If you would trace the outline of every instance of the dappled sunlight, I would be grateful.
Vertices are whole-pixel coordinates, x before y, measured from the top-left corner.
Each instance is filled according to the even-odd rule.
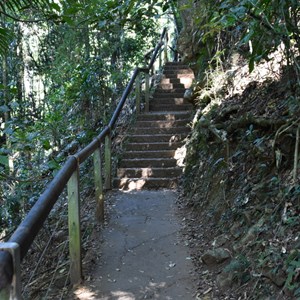
[[[94,291],[90,291],[92,290],[88,287],[84,286],[80,286],[74,291],[74,295],[77,297],[74,299],[83,300],[90,300],[97,299],[97,297]]]
[[[152,168],[143,168],[142,173],[142,177],[147,178],[147,177],[151,177],[153,173],[153,172]]]
[[[73,292],[73,299],[80,300],[126,300],[149,299],[161,299],[161,290],[167,288],[167,282],[149,282],[147,286],[141,287],[134,292],[130,292],[119,289],[113,289],[107,294],[103,295],[101,289],[101,284],[95,282],[95,284],[88,286],[88,284],[85,286],[82,285],[76,288]],[[167,297],[163,299],[168,299],[173,300],[174,298],[170,296],[165,296]]]
[[[171,146],[171,145],[180,141],[180,139],[178,135],[173,135],[169,140],[169,146]]]
[[[177,105],[184,104],[185,103],[184,98],[174,98],[176,106]]]
[[[185,165],[184,162],[186,155],[187,152],[186,145],[184,145],[181,147],[176,149],[174,156],[174,158],[175,158],[177,162],[176,161],[177,166],[182,167],[186,166]]]
[[[134,300],[137,298],[134,295],[134,294],[122,291],[115,291],[111,292],[111,293],[113,297],[113,299],[120,300]]]
[[[138,190],[142,190],[146,182],[146,178],[142,178],[137,180],[133,180],[129,178],[122,178],[120,184],[120,188],[123,189],[127,189],[129,191]]]
[[[192,84],[193,80],[193,77],[187,77],[185,73],[183,78],[183,76],[182,76],[183,74],[179,74],[178,77],[180,79],[180,83],[184,85],[186,89],[187,88],[190,88]]]

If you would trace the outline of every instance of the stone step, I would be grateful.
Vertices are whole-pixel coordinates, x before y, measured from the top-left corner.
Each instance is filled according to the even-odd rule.
[[[168,77],[165,75],[163,75],[161,82],[165,84],[170,83],[182,84],[186,90],[187,89],[190,88],[192,84],[194,77],[193,75],[183,76],[182,74],[176,75],[178,74],[173,74],[169,77]]]
[[[166,68],[165,70],[164,68],[163,75],[166,75],[167,78],[169,75],[178,74],[176,75],[181,75],[194,76],[194,75],[193,71],[189,68]],[[179,78],[178,76],[177,78]]]
[[[128,138],[129,142],[136,143],[145,143],[150,142],[148,143],[157,142],[155,143],[161,142],[165,142],[170,143],[179,142],[183,140],[186,136],[186,134],[173,134],[175,135],[169,134],[162,134],[156,135],[150,134],[152,135],[129,135]]]
[[[178,178],[121,178],[123,179],[116,178],[113,182],[113,186],[114,188],[125,189],[133,190],[150,189],[157,189],[161,188],[170,189],[176,189],[178,185]]]
[[[174,91],[174,89],[182,89],[186,87],[183,84],[179,83],[162,83],[160,84],[159,85],[160,89],[165,90],[170,90]]]
[[[163,97],[161,98],[157,97],[153,99],[152,98],[150,103],[156,105],[156,104],[171,105],[177,105],[188,104],[192,104],[186,100],[182,97],[174,98],[167,98]]]
[[[160,111],[164,112],[181,111],[191,111],[193,107],[192,104],[188,104],[176,105],[175,106],[173,105],[155,104],[151,104],[150,102],[150,111]]]
[[[161,128],[145,127],[135,127],[132,132],[134,133],[132,134],[143,135],[147,135],[154,134],[152,135],[165,134],[187,134],[190,132],[190,128],[186,126],[182,126],[178,127]]]
[[[173,158],[149,158],[145,159],[125,159],[121,160],[120,167],[123,168],[156,168],[154,167],[161,168],[176,167],[177,163],[177,160]]]
[[[175,150],[159,150],[157,151],[125,151],[123,154],[123,159],[135,159],[160,158],[173,158],[175,154]]]
[[[161,80],[160,84],[179,84],[181,83],[179,78],[168,78],[164,76],[163,77]]]
[[[141,120],[136,122],[134,126],[137,127],[143,127],[162,128],[166,128],[183,126],[188,125],[191,120],[191,118],[185,118],[187,119],[173,120],[159,120],[143,121]]]
[[[175,112],[168,112],[170,113],[162,112],[152,112],[140,114],[137,118],[137,121],[163,121],[161,120],[167,121],[171,121],[180,120],[184,119],[191,118],[191,112],[181,111],[177,111]]]
[[[185,90],[185,89],[181,92],[174,92],[166,90],[163,90],[157,89],[155,93],[153,95],[153,99],[158,98],[182,98],[184,96]]]
[[[180,176],[182,173],[182,168],[178,167],[175,167],[171,168],[119,168],[117,171],[117,177],[122,178],[172,178]]]
[[[126,145],[126,149],[129,151],[154,151],[171,149],[177,150],[176,149],[181,147],[182,146],[182,142],[172,142],[170,143],[166,142],[163,142],[159,143],[129,143]]]

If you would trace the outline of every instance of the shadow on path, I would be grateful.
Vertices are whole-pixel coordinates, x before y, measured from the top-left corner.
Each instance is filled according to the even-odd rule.
[[[100,253],[97,253],[98,259],[95,258],[95,267],[93,271],[83,284],[73,291],[73,299],[133,300],[138,299],[193,299],[196,289],[193,279],[194,268],[187,249],[180,236],[181,227],[179,218],[176,212],[176,205],[177,193],[170,190],[160,190],[158,191],[141,191],[129,192],[113,191],[110,196],[113,200],[113,206],[108,224],[101,232],[97,233],[100,245]]]

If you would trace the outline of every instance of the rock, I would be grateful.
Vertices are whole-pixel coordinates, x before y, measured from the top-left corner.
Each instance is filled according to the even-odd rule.
[[[287,277],[284,271],[279,269],[280,270],[275,271],[272,269],[264,269],[263,272],[262,272],[265,277],[269,279],[277,286],[281,288],[284,284],[286,280],[286,276]]]
[[[217,247],[218,248],[222,246],[228,241],[229,241],[229,239],[228,235],[224,234],[221,235],[215,238],[212,244],[213,247]]]
[[[218,285],[220,289],[224,289],[232,287],[234,283],[235,279],[235,275],[234,273],[222,272],[222,273],[218,275],[216,280],[217,284]]]
[[[246,246],[250,243],[257,239],[258,235],[260,232],[265,220],[263,216],[256,224],[251,227],[250,228],[247,233],[246,233],[238,244],[234,246],[234,251],[239,252]]]
[[[230,234],[236,239],[237,239],[242,235],[243,231],[243,230],[240,223],[238,222],[239,223],[234,223],[232,227],[230,229]]]
[[[213,266],[221,263],[231,258],[231,255],[229,250],[224,248],[219,248],[211,250],[210,250],[205,253],[201,258],[204,263],[209,266]]]

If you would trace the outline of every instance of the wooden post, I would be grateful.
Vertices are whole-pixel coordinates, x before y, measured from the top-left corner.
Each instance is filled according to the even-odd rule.
[[[82,276],[81,250],[81,241],[80,218],[80,207],[79,184],[79,171],[77,166],[76,172],[75,170],[68,182],[67,186],[68,194],[68,213],[69,235],[69,242],[70,264],[70,278],[72,285],[77,284],[81,282]]]
[[[111,133],[105,137],[105,189],[110,191],[111,187],[111,150]]]
[[[97,221],[102,222],[104,222],[104,201],[103,188],[102,175],[101,156],[101,152],[99,147],[98,149],[96,149],[93,155],[94,163],[94,175],[95,187],[96,207],[96,217]]]
[[[7,286],[7,287],[0,291],[0,300],[21,300],[22,298],[21,277],[21,260],[20,249],[19,244],[18,244],[14,242],[3,242],[5,243],[0,243],[0,250],[4,250],[10,253],[12,257],[13,267],[13,275],[11,284]]]
[[[139,72],[136,79],[136,113],[138,114],[140,113],[140,109],[141,93],[141,88],[140,84],[141,80],[141,76],[140,72]]]
[[[149,106],[150,90],[150,77],[149,73],[145,73],[145,111],[148,112],[149,112]]]

